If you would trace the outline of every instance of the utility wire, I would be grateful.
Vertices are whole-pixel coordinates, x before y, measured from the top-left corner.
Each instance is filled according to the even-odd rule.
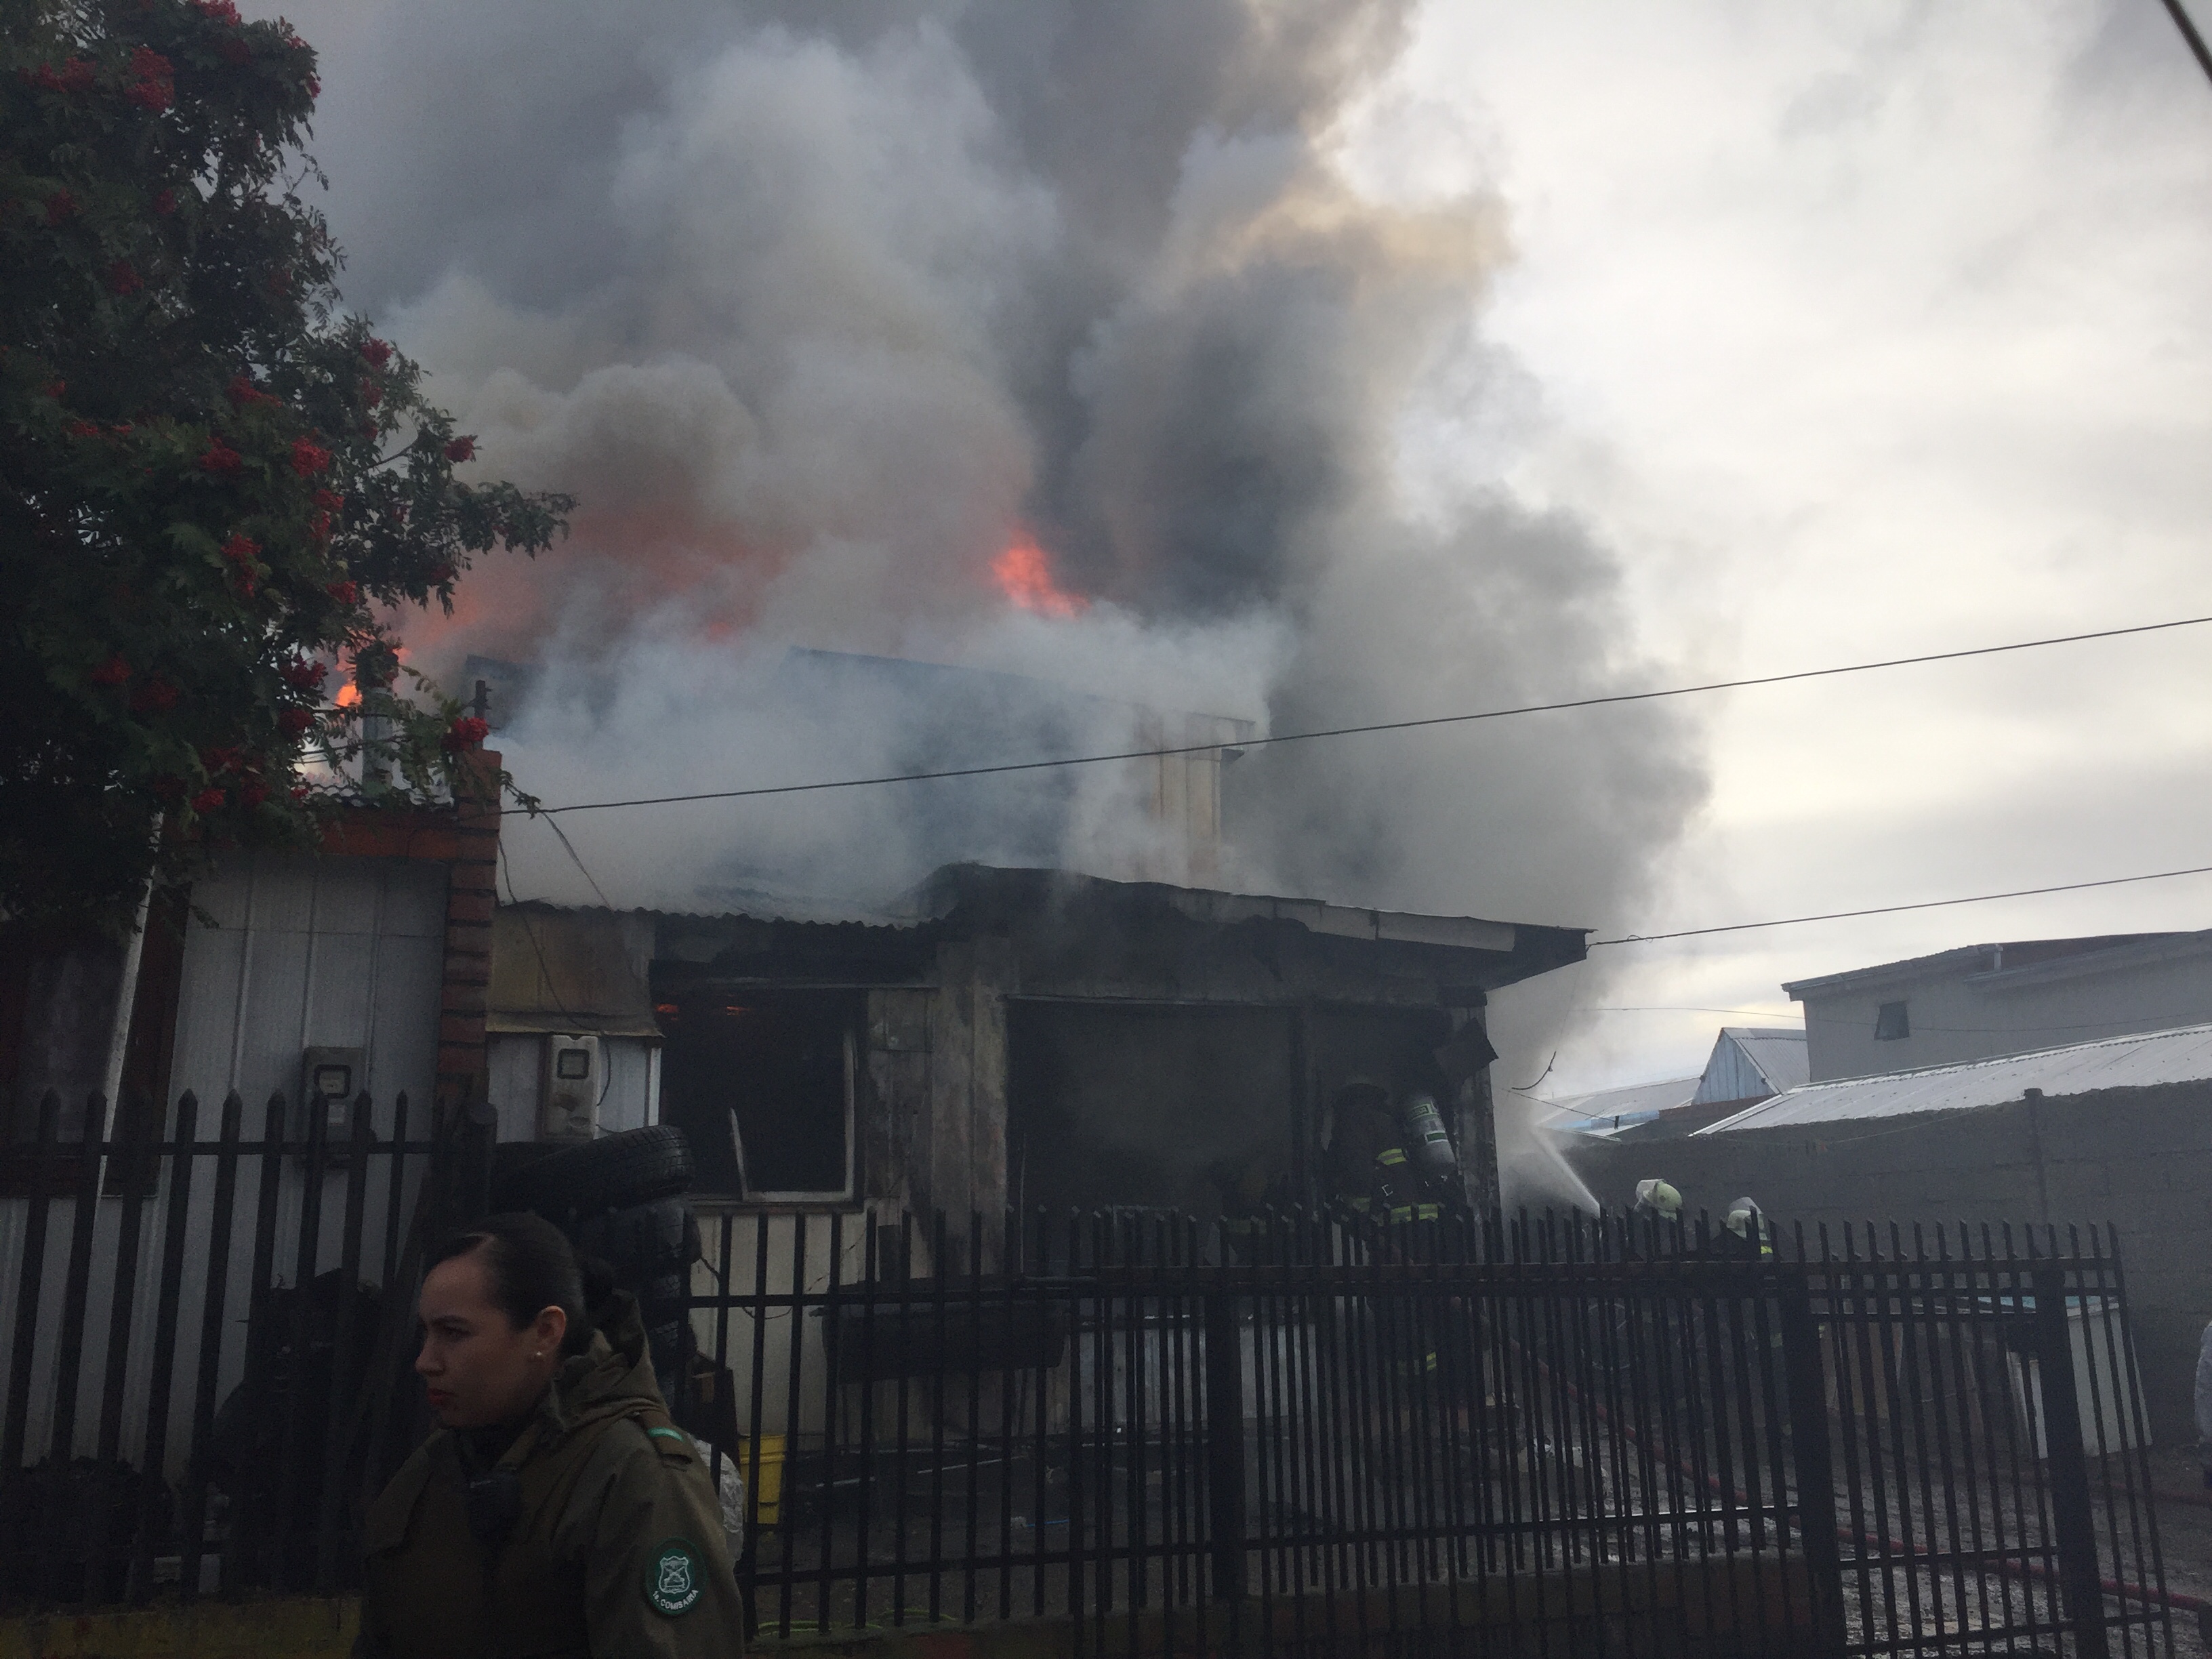
[[[2212,53],[2181,0],[2163,0],[2164,4],[2198,64],[2209,79],[2212,79]]]
[[[1876,907],[1838,912],[1698,928],[1649,935],[1632,935],[1589,941],[1586,948],[1644,943],[1941,908],[2212,873],[2212,865],[2130,876],[2056,884],[2032,889]]]
[[[1881,670],[2008,653],[2061,645],[2160,632],[2212,623],[2210,615],[2147,624],[1790,672],[1479,711],[1311,730],[1242,739],[942,769],[641,798],[531,806],[534,815],[775,796],[881,785],[989,775],[1261,747],[1324,738],[1463,724],[1521,715],[1632,703]]]

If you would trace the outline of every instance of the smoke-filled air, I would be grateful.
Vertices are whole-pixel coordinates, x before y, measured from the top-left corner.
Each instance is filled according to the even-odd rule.
[[[469,5],[348,0],[301,15],[332,88],[317,141],[349,263],[347,292],[422,360],[489,473],[580,498],[574,537],[549,557],[480,567],[451,623],[416,620],[416,661],[457,686],[471,655],[521,665],[497,741],[519,782],[549,804],[774,784],[1440,713],[1648,684],[1618,592],[1617,556],[1576,520],[1516,498],[1504,464],[1516,415],[1541,397],[1483,332],[1486,285],[1512,256],[1512,227],[1490,194],[1377,186],[1378,108],[1407,27],[1403,7],[1339,0],[1117,0],[1117,3]],[[1692,732],[1650,709],[1252,750],[1222,765],[1224,848],[1202,884],[1452,914],[1586,926],[1629,913],[1705,787]],[[565,817],[590,877],[615,903],[710,910],[762,891],[817,907],[882,903],[950,856],[1158,874],[1160,831],[1127,768],[1036,779],[935,783]],[[541,825],[507,836],[518,896],[590,899],[585,878]],[[994,671],[949,678],[854,656]]]

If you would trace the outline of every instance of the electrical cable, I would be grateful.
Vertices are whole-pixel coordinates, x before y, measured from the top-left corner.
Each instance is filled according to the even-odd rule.
[[[1398,720],[1374,722],[1225,741],[807,782],[547,805],[532,801],[526,808],[534,815],[766,797],[884,785],[992,775],[1278,745],[1317,739],[1471,723],[1522,715],[1643,702],[1689,696],[2019,652],[2057,646],[2164,631],[2212,623],[2212,616],[2199,617],[1995,645],[1735,679]]]
[[[2212,52],[2180,0],[2162,0],[2165,7],[2181,33],[2192,55],[2209,79],[2212,81]]]
[[[2212,873],[2212,865],[2136,875],[2063,884],[2010,891],[1867,908],[1845,911],[1681,930],[1650,935],[1632,935],[1588,941],[1586,949],[1638,944],[1941,908]]]

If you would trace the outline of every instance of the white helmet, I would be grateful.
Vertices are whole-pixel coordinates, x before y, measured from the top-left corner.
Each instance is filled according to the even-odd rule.
[[[1679,1190],[1662,1178],[1646,1178],[1638,1182],[1635,1187],[1636,1206],[1638,1212],[1656,1215],[1660,1219],[1671,1221],[1678,1218],[1681,1212],[1682,1199]]]

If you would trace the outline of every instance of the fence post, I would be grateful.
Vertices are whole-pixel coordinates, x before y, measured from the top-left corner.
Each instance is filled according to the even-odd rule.
[[[1832,1463],[1818,1323],[1813,1313],[1809,1269],[1801,1263],[1784,1274],[1778,1304],[1799,1517],[1799,1541],[1805,1563],[1814,1651],[1824,1656],[1843,1655],[1846,1640]]]
[[[1209,1531],[1213,1589],[1217,1598],[1240,1604],[1244,1596],[1247,1535],[1243,1373],[1237,1297],[1218,1290],[1203,1297],[1206,1382],[1206,1426]]]
[[[2065,1267],[2055,1263],[2039,1264],[2033,1268],[2035,1345],[2042,1435],[2065,1613],[2083,1659],[2106,1659],[2109,1644],[2092,1514],[2089,1480],[2083,1445],[2067,1301]]]

